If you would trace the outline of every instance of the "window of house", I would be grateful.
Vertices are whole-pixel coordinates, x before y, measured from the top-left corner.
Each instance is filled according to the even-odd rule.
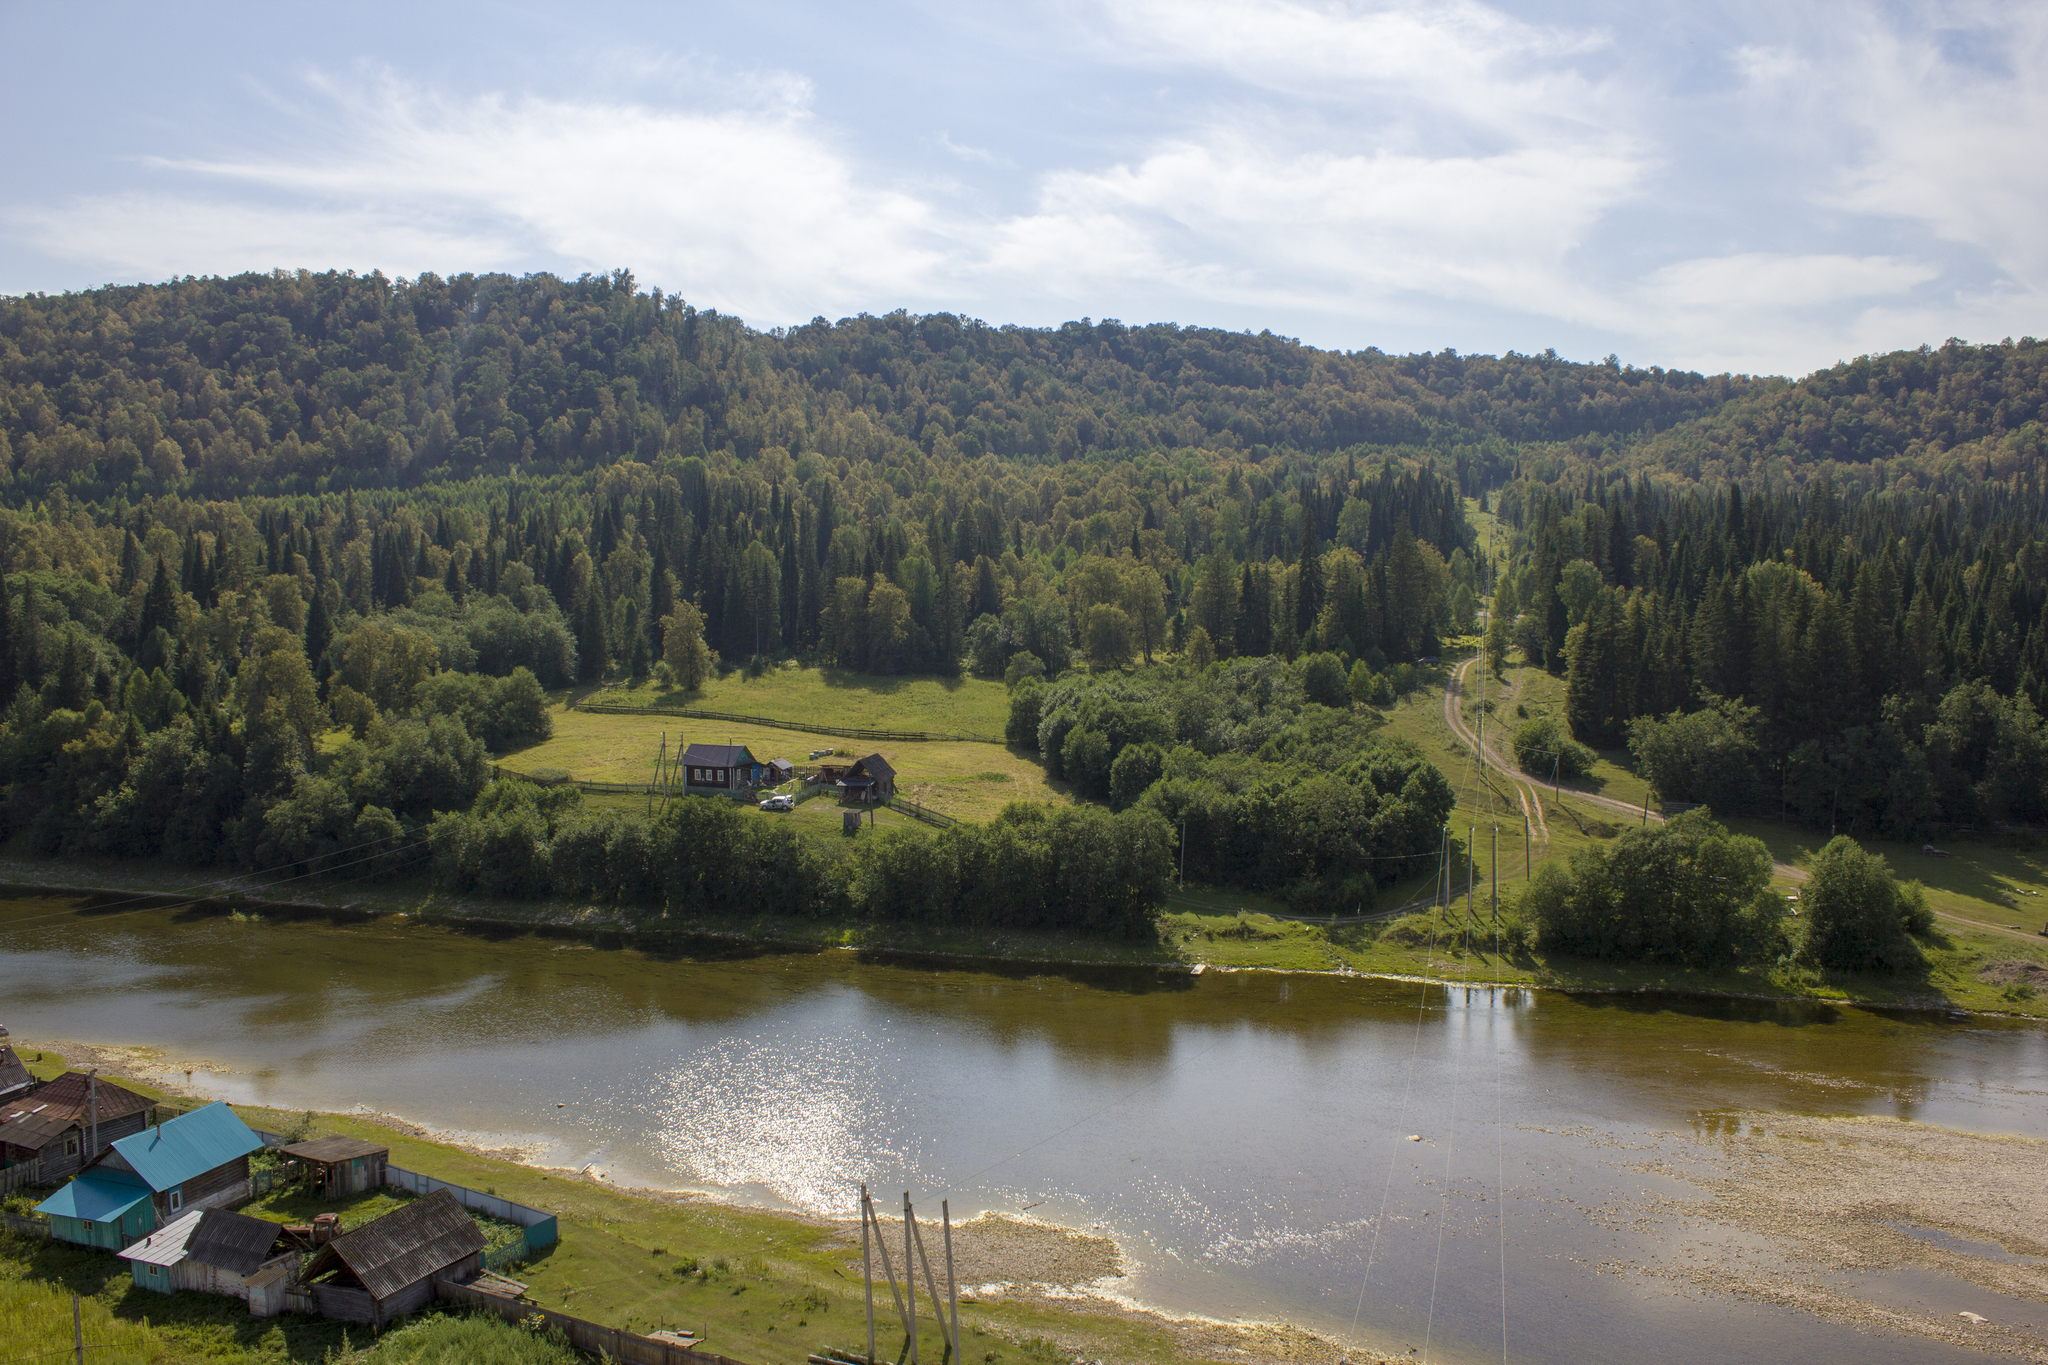
[[[159,1273],[159,1267],[153,1264],[148,1267],[148,1272],[151,1277],[156,1277]]]
[[[173,1212],[179,1211],[182,1206],[182,1192],[181,1187],[169,1191],[167,1195],[167,1202],[169,1210]]]
[[[64,1154],[68,1157],[74,1157],[79,1154],[80,1146],[79,1138],[75,1135],[69,1135],[65,1140]]]

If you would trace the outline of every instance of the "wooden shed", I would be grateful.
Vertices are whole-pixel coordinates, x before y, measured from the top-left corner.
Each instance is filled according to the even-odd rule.
[[[438,1190],[335,1239],[315,1255],[301,1274],[317,1312],[325,1316],[378,1326],[423,1306],[435,1297],[434,1280],[443,1277],[462,1284],[480,1274],[486,1242],[482,1232],[457,1199],[446,1190]]]
[[[354,1138],[334,1136],[315,1139],[286,1146],[280,1150],[284,1157],[298,1164],[301,1178],[318,1197],[333,1199],[364,1192],[383,1186],[389,1154],[388,1146]]]
[[[264,1272],[296,1264],[296,1252],[279,1249],[279,1225],[265,1220],[223,1210],[193,1208],[119,1253],[131,1266],[132,1279],[138,1287],[165,1293],[183,1289],[232,1296],[252,1301],[252,1312],[266,1316],[275,1311],[264,1294],[252,1299],[252,1280],[268,1285],[279,1278]]]
[[[874,753],[856,761],[838,783],[847,798],[865,803],[885,801],[894,795],[896,774],[894,769],[880,753]]]

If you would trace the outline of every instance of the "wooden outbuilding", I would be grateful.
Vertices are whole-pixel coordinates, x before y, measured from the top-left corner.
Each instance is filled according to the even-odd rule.
[[[156,1103],[114,1084],[80,1072],[68,1072],[0,1103],[0,1168],[39,1161],[38,1183],[51,1183],[72,1175],[119,1139],[140,1132],[154,1121]]]
[[[847,798],[865,803],[884,801],[895,795],[896,772],[882,755],[874,753],[856,761],[839,781],[839,785]]]
[[[788,781],[795,777],[795,768],[792,762],[786,759],[774,758],[766,762],[764,780],[775,786]]]
[[[463,1284],[480,1274],[486,1242],[481,1230],[456,1198],[446,1190],[438,1190],[335,1239],[313,1257],[301,1274],[317,1312],[325,1316],[377,1326],[424,1306],[435,1298],[434,1280],[441,1277]]]
[[[332,1199],[365,1192],[383,1186],[389,1155],[388,1146],[354,1138],[335,1136],[315,1139],[286,1146],[280,1150],[285,1158],[298,1164],[301,1179],[317,1197]]]
[[[280,1243],[280,1226],[269,1221],[219,1209],[190,1209],[118,1254],[131,1265],[131,1277],[138,1287],[168,1294],[182,1289],[233,1296],[249,1301],[253,1315],[272,1316],[281,1304],[282,1292],[267,1292],[285,1278],[275,1272],[296,1266],[296,1253]]]

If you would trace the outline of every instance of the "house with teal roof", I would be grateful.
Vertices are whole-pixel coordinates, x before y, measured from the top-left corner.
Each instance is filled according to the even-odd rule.
[[[224,1103],[217,1102],[115,1141],[80,1173],[37,1208],[51,1219],[51,1238],[119,1251],[191,1208],[230,1208],[251,1197],[248,1156],[264,1144]]]

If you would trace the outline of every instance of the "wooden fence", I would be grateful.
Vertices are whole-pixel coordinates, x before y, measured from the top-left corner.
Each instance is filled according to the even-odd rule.
[[[24,1186],[40,1183],[42,1158],[38,1156],[0,1170],[0,1194],[6,1194]]]
[[[548,1328],[559,1330],[576,1349],[628,1365],[742,1365],[729,1358],[689,1346],[591,1322],[438,1278],[434,1284],[439,1298],[486,1311],[512,1322],[529,1321],[538,1316]]]
[[[627,705],[616,703],[584,701],[575,708],[594,713],[681,717],[722,721],[809,733],[878,741],[915,742],[969,742],[1001,744],[1005,742],[1002,738],[978,734],[888,730],[838,726],[685,707]]]
[[[892,797],[887,803],[889,808],[918,821],[941,828],[953,826],[959,823],[958,819],[930,809],[913,800],[900,797]]]
[[[22,1235],[44,1238],[49,1236],[49,1221],[46,1217],[21,1215],[6,1211],[0,1211],[0,1228]]]

